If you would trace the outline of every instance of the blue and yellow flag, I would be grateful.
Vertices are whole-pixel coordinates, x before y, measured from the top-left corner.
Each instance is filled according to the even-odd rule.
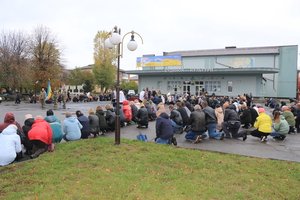
[[[47,94],[47,98],[48,100],[51,99],[52,95],[51,85],[50,84],[50,80],[48,80]]]

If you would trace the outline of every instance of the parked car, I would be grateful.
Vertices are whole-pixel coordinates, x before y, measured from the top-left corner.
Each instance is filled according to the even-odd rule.
[[[139,99],[139,95],[135,94],[129,94],[128,92],[127,99],[129,101],[133,101],[137,99]]]
[[[2,101],[14,101],[15,99],[15,95],[7,93],[2,93],[4,94],[0,94],[0,96],[2,99]]]
[[[135,95],[135,91],[133,90],[128,90],[128,95]]]

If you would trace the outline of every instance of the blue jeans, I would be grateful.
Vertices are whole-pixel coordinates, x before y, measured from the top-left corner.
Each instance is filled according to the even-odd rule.
[[[219,139],[221,138],[221,133],[216,131],[216,125],[218,124],[214,123],[209,123],[211,124],[207,124],[208,134],[210,138]]]
[[[275,132],[272,132],[270,136],[271,136],[275,139],[279,139],[283,140],[286,136],[277,132],[273,131]]]
[[[155,142],[159,144],[169,144],[169,139],[165,139],[157,138]]]
[[[171,123],[173,128],[173,133],[180,133],[182,131],[183,127],[184,126],[176,124],[176,122],[172,120],[171,119]]]
[[[185,139],[188,140],[196,140],[197,136],[199,135],[203,135],[204,132],[196,132],[191,130],[189,131],[188,132],[185,136]]]

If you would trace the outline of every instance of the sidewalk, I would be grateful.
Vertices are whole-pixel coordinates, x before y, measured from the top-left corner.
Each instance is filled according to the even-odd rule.
[[[249,136],[246,141],[235,139],[225,139],[222,141],[211,139],[204,139],[201,143],[195,144],[188,142],[184,139],[185,133],[178,135],[174,135],[177,139],[178,145],[180,147],[213,151],[219,152],[236,154],[257,157],[283,160],[300,162],[300,134],[292,135],[288,135],[284,141],[276,141],[269,137],[267,143],[261,143],[259,139]],[[3,122],[3,119],[6,112],[13,112],[18,122],[23,126],[24,120],[24,115],[29,113],[34,116],[39,115],[45,116],[47,109],[53,108],[53,105],[46,105],[46,109],[42,110],[39,104],[29,104],[21,102],[22,104],[16,105],[12,102],[3,102],[0,105],[1,110],[0,121]],[[61,109],[60,105],[58,110],[54,110],[55,115],[62,121],[65,118],[64,113],[68,111],[73,113],[80,109],[86,116],[89,108],[95,109],[99,105],[104,105],[109,102],[92,102],[90,103],[71,103],[67,104],[67,109]],[[155,135],[155,122],[150,122],[148,129],[140,129],[136,128],[136,124],[121,128],[121,138],[136,139],[136,137],[140,132],[147,135],[150,141],[154,141]],[[107,136],[114,137],[114,133],[108,133]]]
[[[267,142],[265,143],[260,142],[260,139],[248,135],[247,141],[242,141],[242,139],[225,139],[221,141],[219,140],[205,138],[201,143],[196,144],[186,141],[184,137],[186,133],[185,132],[179,135],[175,135],[178,144],[177,146],[186,148],[206,150],[219,152],[236,154],[255,157],[283,160],[300,162],[300,134],[289,134],[284,141],[276,141],[269,136]],[[149,129],[137,129],[135,124],[133,125],[121,128],[121,138],[136,139],[136,137],[140,132],[147,135],[148,139],[149,140],[154,142],[155,134],[155,122],[150,122],[148,128]],[[109,136],[114,137],[114,133],[109,133]]]

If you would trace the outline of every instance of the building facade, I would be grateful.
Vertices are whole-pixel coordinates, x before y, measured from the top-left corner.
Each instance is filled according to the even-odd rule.
[[[186,51],[163,52],[163,56],[148,55],[137,59],[138,66],[140,66],[140,70],[135,70],[125,71],[129,74],[137,74],[139,77],[139,92],[144,88],[151,90],[159,90],[165,94],[169,93],[174,94],[183,94],[187,93],[197,95],[203,91],[220,96],[235,96],[246,93],[256,97],[268,97],[295,98],[297,91],[297,67],[298,45],[292,45],[288,46],[255,47],[247,48],[226,47],[225,49]]]

